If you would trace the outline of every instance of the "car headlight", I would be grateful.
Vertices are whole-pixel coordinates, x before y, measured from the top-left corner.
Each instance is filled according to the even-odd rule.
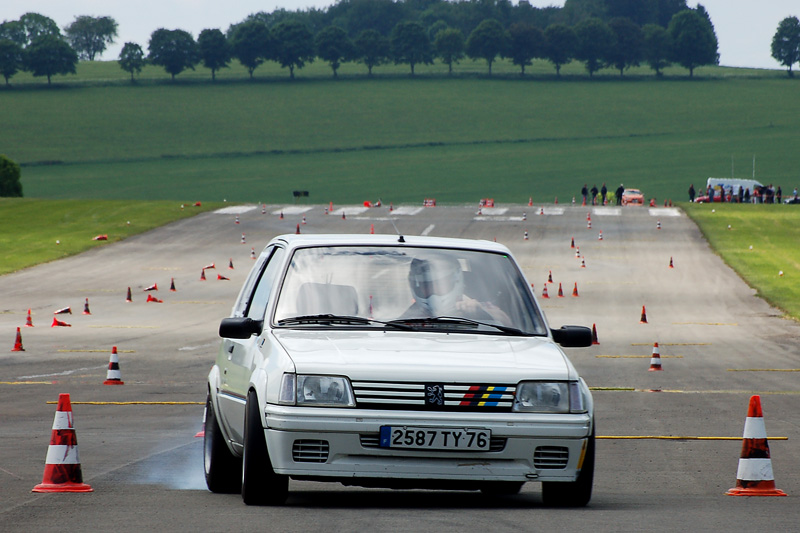
[[[520,383],[517,387],[514,403],[513,411],[518,412],[565,413],[585,412],[583,396],[578,382],[539,382],[529,381]]]
[[[349,381],[346,377],[334,376],[306,375],[284,374],[281,385],[280,398],[280,403],[287,405],[333,407],[355,407],[355,402],[353,392]]]

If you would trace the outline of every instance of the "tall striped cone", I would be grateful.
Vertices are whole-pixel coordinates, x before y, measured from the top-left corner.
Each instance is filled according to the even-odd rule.
[[[371,224],[370,227],[370,234],[374,234],[374,224]]]
[[[21,351],[25,351],[22,344],[21,333],[21,328],[17,326],[16,333],[15,344],[11,351],[14,352]]]
[[[299,222],[296,226],[296,234],[300,234],[300,225]]]
[[[30,307],[27,312],[25,327],[34,327],[34,326],[32,322],[31,311]]]
[[[597,334],[596,326],[593,322],[592,331],[592,344],[595,345],[600,345]]]
[[[674,268],[673,259],[674,258],[670,257],[669,268]]]
[[[91,315],[91,313],[89,307],[89,302],[88,298],[85,298],[85,303],[84,308],[82,314],[87,315]]]
[[[548,271],[548,283],[553,283],[552,272],[550,271]]]
[[[574,288],[572,294],[573,297],[579,297],[579,295],[577,287],[577,282],[575,282]]]
[[[69,394],[61,393],[59,397],[57,409],[55,414],[42,483],[35,486],[31,492],[93,492],[92,487],[83,482],[73,418]]]
[[[640,319],[640,323],[646,324],[647,323],[646,310],[644,305],[643,305]]]
[[[201,271],[200,281],[206,281],[205,269],[204,267]]]
[[[571,246],[570,246],[573,250],[575,247],[575,245],[574,236],[571,240]]]
[[[561,282],[559,282],[559,287],[557,295],[559,298],[563,298],[564,296]]]
[[[124,383],[121,379],[121,375],[118,357],[117,347],[113,346],[109,361],[106,380],[102,383],[105,385],[123,385]]]
[[[174,280],[174,277],[171,277],[171,281],[169,290],[172,292],[176,292],[177,291]]]
[[[228,269],[233,270],[234,268],[233,261],[232,263],[232,258],[229,258],[229,262]]]
[[[132,302],[132,298],[131,289],[132,288],[128,287],[127,290],[126,302]]]
[[[660,371],[662,370],[660,354],[659,347],[657,342],[655,342],[653,348],[649,370],[650,371]]]
[[[547,299],[549,299],[548,290],[547,291],[547,286],[545,283],[543,287],[542,298]]]
[[[767,437],[759,395],[751,396],[743,434],[742,450],[738,465],[736,486],[728,490],[725,494],[733,496],[788,496],[785,492],[776,488],[774,478]]]
[[[256,256],[254,248],[255,247],[251,247],[251,253],[250,255],[251,259],[255,260],[256,258]]]

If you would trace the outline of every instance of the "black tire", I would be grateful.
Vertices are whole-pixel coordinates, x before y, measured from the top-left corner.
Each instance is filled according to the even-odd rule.
[[[543,502],[546,506],[557,507],[585,507],[591,499],[595,460],[595,434],[593,430],[588,442],[584,463],[576,481],[572,482],[542,482],[542,489]]]
[[[206,404],[206,414],[204,428],[204,462],[205,478],[208,489],[215,493],[237,493],[241,491],[242,467],[242,460],[234,455],[229,449],[219,426],[209,393]]]
[[[288,497],[288,476],[279,475],[274,472],[269,456],[259,410],[256,392],[251,390],[247,397],[244,433],[244,447],[241,492],[244,503],[248,505],[282,505]]]
[[[512,496],[518,494],[521,490],[524,482],[492,482],[481,487],[481,491],[485,496],[495,497]]]

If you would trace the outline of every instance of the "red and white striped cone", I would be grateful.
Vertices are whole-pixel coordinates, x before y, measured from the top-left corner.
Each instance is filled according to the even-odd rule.
[[[14,352],[25,351],[22,344],[21,332],[21,328],[17,326],[16,333],[15,342],[14,346],[11,351]]]
[[[61,321],[60,321],[54,317],[51,327],[71,327],[71,324]]]
[[[233,261],[232,263],[232,258],[230,258],[229,261],[228,269],[233,270],[234,268]]]
[[[250,255],[251,259],[255,260],[256,258],[256,256],[254,248],[255,247],[251,247],[251,253]]]
[[[547,299],[549,299],[548,290],[547,291],[547,286],[546,283],[543,287],[542,296],[542,298]]]
[[[144,292],[151,291],[158,291],[157,283],[154,284],[149,286],[143,289]]]
[[[574,287],[572,294],[573,297],[579,297],[578,289],[577,286],[577,282],[575,282]]]
[[[211,262],[213,263],[207,265],[202,268],[206,269],[215,269],[215,263]]]
[[[733,496],[788,496],[785,492],[776,488],[763,416],[759,395],[751,396],[743,434],[742,450],[738,465],[736,486],[728,490],[725,494]]]
[[[659,347],[657,342],[655,342],[653,348],[649,370],[650,371],[662,371],[661,361]]]
[[[42,483],[35,486],[31,492],[93,492],[92,487],[83,482],[73,418],[69,394],[63,393],[59,395],[58,405],[53,424],[50,443],[46,458],[46,463]]]
[[[561,282],[559,282],[559,286],[557,295],[559,298],[563,298],[564,296],[564,295]]]
[[[34,326],[32,322],[31,311],[30,307],[27,312],[26,322],[25,327],[34,327]]]
[[[91,315],[90,309],[89,306],[89,302],[88,298],[85,298],[85,303],[84,308],[82,314],[87,315]]]
[[[103,384],[106,385],[124,385],[124,383],[121,379],[121,375],[118,356],[117,347],[113,345],[107,372],[107,377]]]
[[[596,327],[596,324],[593,323],[592,330],[592,345],[598,345],[600,344],[598,338]]]
[[[67,307],[56,310],[53,314],[55,315],[58,314],[72,314],[71,307]]]
[[[217,280],[229,280],[230,278],[223,276],[219,274],[217,276]]]
[[[132,298],[131,289],[132,288],[128,287],[127,290],[126,302],[132,302]]]
[[[176,292],[177,291],[174,280],[174,277],[171,277],[171,281],[169,290],[172,292]]]

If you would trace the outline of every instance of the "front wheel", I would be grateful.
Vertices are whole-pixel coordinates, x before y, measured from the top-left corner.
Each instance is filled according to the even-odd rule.
[[[591,498],[595,460],[595,435],[594,430],[589,438],[582,468],[575,482],[542,482],[542,493],[544,504],[548,506],[559,507],[582,507],[587,505]]]
[[[244,435],[244,446],[241,493],[244,503],[248,505],[282,505],[288,497],[288,476],[279,475],[275,473],[272,467],[268,452],[256,394],[252,389],[247,395]]]
[[[241,480],[242,460],[231,453],[227,446],[219,425],[209,393],[206,404],[206,414],[204,428],[204,462],[205,478],[209,491],[217,493],[238,493],[241,488]]]

